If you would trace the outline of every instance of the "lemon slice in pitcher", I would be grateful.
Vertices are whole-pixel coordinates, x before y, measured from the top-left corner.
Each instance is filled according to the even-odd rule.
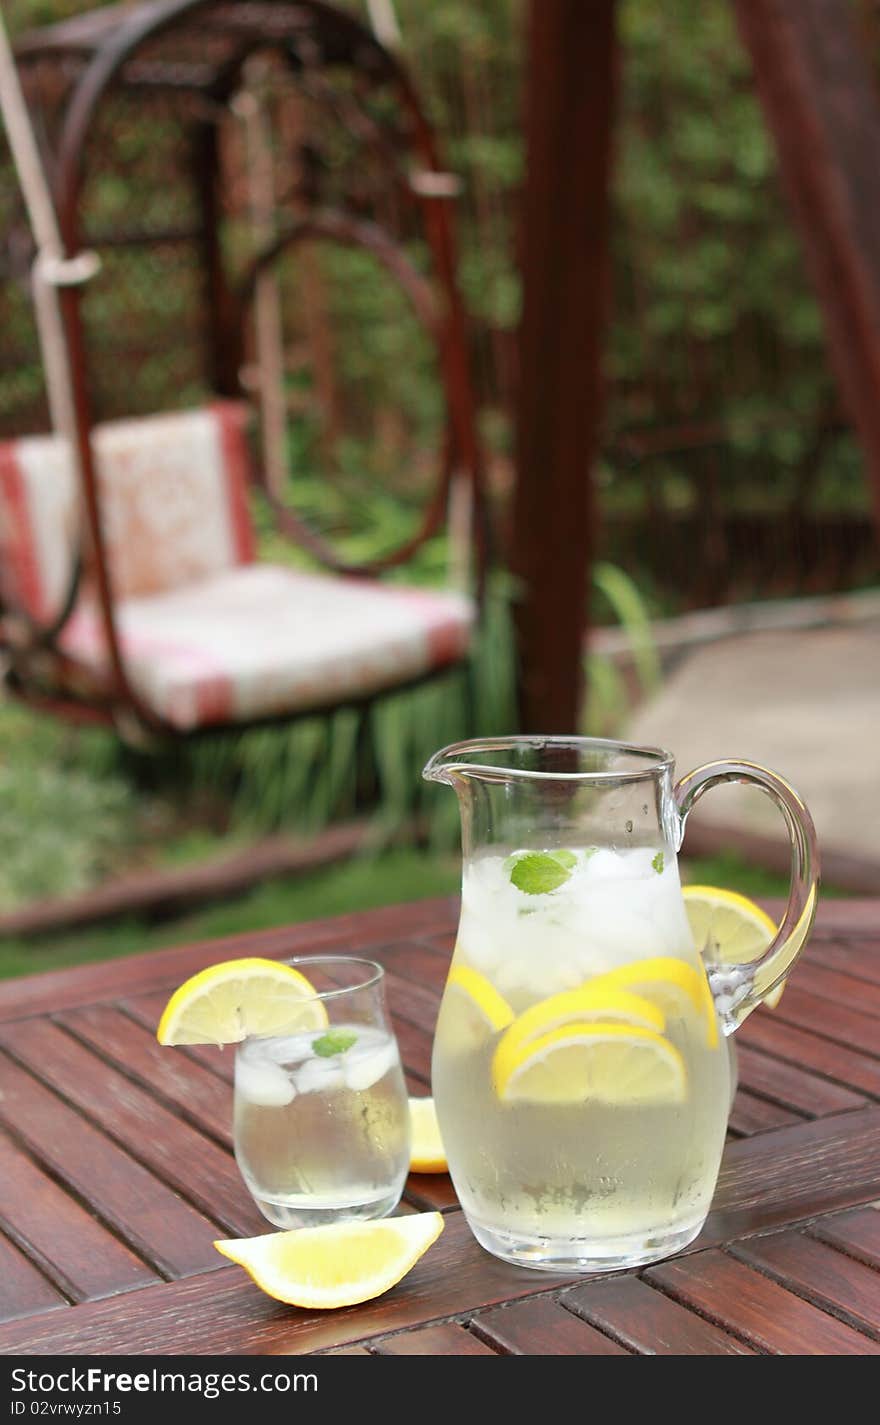
[[[514,1020],[514,1012],[508,1002],[485,976],[469,966],[454,962],[449,973],[444,994],[449,1001],[449,1010],[455,1012],[445,1014],[444,1038],[448,1046],[459,1053],[477,1048],[489,1038],[505,1029]]]
[[[653,1030],[613,1023],[587,1022],[566,1024],[524,1044],[507,1046],[500,1044],[493,1061],[493,1083],[501,1101],[559,1105],[581,1104],[590,1101],[612,1106],[672,1105],[685,1102],[687,1079],[683,1057],[671,1042]]]
[[[685,907],[697,950],[711,963],[728,964],[746,963],[757,958],[765,952],[777,932],[775,923],[757,904],[739,893],[713,886],[689,885],[682,888]],[[764,1003],[771,1007],[777,1005],[784,989],[784,981],[764,997]]]
[[[704,1023],[706,1046],[715,1047],[718,1043],[718,1027],[714,1004],[705,975],[686,962],[672,957],[653,957],[627,963],[592,980],[589,986],[598,993],[625,990],[643,997],[662,1010],[668,1018],[687,1017],[694,1011]]]
[[[522,1046],[570,1023],[597,1021],[607,1023],[616,1023],[663,1032],[666,1019],[661,1009],[644,998],[629,991],[603,987],[595,980],[575,989],[558,993],[540,1001],[521,1013],[505,1031],[495,1053],[496,1060],[500,1054],[503,1061]]]
[[[219,963],[205,969],[184,982],[169,999],[158,1025],[157,1038],[162,1045],[235,1044],[248,1037],[320,1029],[328,1025],[327,1011],[308,979],[292,966],[266,959],[244,958]]]

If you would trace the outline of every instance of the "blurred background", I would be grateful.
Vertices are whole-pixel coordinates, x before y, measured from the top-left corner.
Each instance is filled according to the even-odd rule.
[[[682,771],[713,756],[748,756],[788,775],[813,808],[828,855],[825,891],[844,895],[880,887],[880,822],[875,807],[880,766],[873,745],[880,701],[880,558],[865,460],[831,368],[823,318],[780,180],[778,153],[757,96],[752,65],[728,0],[618,0],[619,79],[609,226],[610,304],[604,347],[605,406],[593,479],[595,517],[579,730],[669,745]],[[507,733],[519,724],[510,537],[516,475],[517,335],[522,303],[521,220],[525,167],[523,105],[530,60],[524,0],[405,0],[349,8],[408,68],[455,184],[450,197],[495,552],[469,666],[369,707],[147,747],[6,699],[0,709],[0,976],[454,890],[458,887],[457,809],[419,778],[434,748],[471,733]],[[285,481],[295,508],[348,559],[378,556],[416,529],[444,437],[435,352],[398,290],[369,253],[307,244],[285,272]],[[143,89],[108,98],[91,144],[82,200],[84,233],[104,264],[83,304],[96,420],[196,406],[210,394],[197,355],[203,256],[190,240],[192,189],[165,92]],[[28,280],[33,248],[8,153],[0,144],[0,439],[48,430],[45,384]],[[686,876],[756,895],[785,892],[784,833],[762,801],[733,790],[694,829]],[[223,240],[234,259],[254,223],[252,173],[241,132],[224,136]],[[94,9],[75,0],[11,0],[4,8],[13,44],[35,29]],[[447,535],[438,532],[407,562],[406,579],[430,589],[462,574]],[[307,104],[297,116],[312,149],[341,183],[353,162],[339,131],[325,132]],[[354,822],[368,829],[345,854],[302,865],[302,849]],[[254,501],[261,558],[302,562]],[[877,43],[875,6],[851,6],[865,50]],[[404,230],[404,248],[418,271],[426,266],[424,238]]]

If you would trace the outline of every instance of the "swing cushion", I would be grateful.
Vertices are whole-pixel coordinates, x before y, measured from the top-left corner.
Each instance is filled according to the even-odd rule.
[[[245,408],[231,401],[202,408],[104,423],[93,428],[93,447],[97,470],[101,518],[114,597],[121,599],[177,588],[253,559],[253,537],[246,496],[250,461],[245,431]],[[77,535],[77,489],[65,442],[51,435],[0,442],[0,563],[3,595],[39,621],[49,622],[58,614],[69,584]]]
[[[182,731],[206,725],[272,717],[354,701],[407,682],[460,658],[467,651],[474,619],[473,601],[461,595],[303,572],[263,563],[234,568],[172,591],[126,599],[116,605],[124,662],[135,690],[153,711]],[[63,642],[68,652],[102,672],[107,660],[96,610],[83,603],[66,627]]]

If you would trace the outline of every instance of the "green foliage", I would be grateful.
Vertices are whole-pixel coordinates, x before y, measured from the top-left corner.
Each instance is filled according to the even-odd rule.
[[[788,510],[800,495],[816,509],[866,510],[867,496],[860,458],[846,431],[820,440],[821,429],[839,422],[839,405],[826,358],[822,323],[778,182],[776,155],[756,100],[750,68],[728,0],[619,0],[622,95],[615,146],[612,242],[614,302],[607,352],[609,449],[599,496],[607,514],[645,515],[649,488],[672,511],[693,509],[707,480],[720,473],[720,503],[727,510]],[[501,455],[510,449],[509,379],[501,370],[521,306],[516,262],[518,197],[524,169],[522,103],[529,58],[525,0],[395,1],[406,63],[437,130],[444,160],[464,181],[456,212],[461,284],[472,321],[474,368],[480,384],[486,440]],[[337,439],[333,462],[349,482],[397,479],[396,489],[421,485],[440,431],[435,356],[402,297],[364,253],[321,247],[319,267],[332,321],[347,432],[357,438],[354,452]],[[196,273],[173,265],[180,256],[152,252],[140,278],[128,254],[116,254],[89,299],[91,330],[102,358],[91,363],[102,406],[120,411],[126,398],[140,409],[198,399],[197,361],[190,353]],[[108,123],[89,182],[86,210],[92,228],[189,222],[191,193],[180,180],[184,152],[165,108],[154,110],[140,91],[120,122]],[[35,409],[33,337],[15,310],[13,358],[0,373],[0,411]],[[682,427],[717,431],[714,444],[688,440],[631,467],[616,459],[616,442],[621,433]],[[82,10],[83,0],[10,0],[6,7],[13,33]],[[321,131],[332,182],[351,164],[352,140],[331,124]],[[133,392],[111,391],[126,340],[145,355]],[[247,246],[241,217],[224,219],[224,242],[238,271]],[[383,451],[382,424],[401,427]],[[171,344],[159,334],[170,322],[181,338]],[[368,22],[366,0],[351,1],[353,11]],[[418,267],[424,255],[414,243],[410,252]],[[371,458],[354,469],[368,445]]]
[[[619,0],[623,56],[612,226],[613,316],[607,351],[609,447],[598,474],[604,513],[644,513],[650,480],[664,507],[686,512],[717,470],[724,509],[788,509],[814,456],[810,500],[817,509],[864,510],[866,496],[860,456],[849,434],[818,438],[837,411],[819,314],[779,189],[776,165],[728,0]],[[138,784],[154,785],[170,805],[192,817],[173,854],[196,855],[203,835],[237,836],[288,825],[310,830],[366,805],[377,808],[377,845],[408,817],[427,817],[433,846],[451,845],[458,829],[454,798],[419,782],[420,767],[435,748],[471,733],[506,733],[515,725],[510,582],[495,575],[469,669],[383,700],[364,717],[350,709],[279,728],[205,738],[145,763],[112,750],[112,740],[49,735],[37,721],[23,734],[13,709],[0,716],[0,771],[7,809],[0,902],[80,888],[112,866],[138,822]],[[438,456],[442,421],[434,350],[399,291],[363,252],[322,247],[315,268],[324,289],[345,419],[327,454],[328,420],[311,379],[300,365],[291,378],[290,497],[300,512],[352,561],[375,558],[413,533]],[[529,57],[523,0],[394,0],[403,36],[403,54],[437,128],[445,161],[464,181],[456,212],[461,284],[471,320],[473,365],[481,387],[483,431],[492,452],[509,456],[511,419],[497,353],[508,351],[521,306],[516,257],[517,204],[524,166],[521,100]],[[103,276],[88,292],[87,318],[96,356],[89,367],[102,410],[178,404],[200,398],[193,300],[199,269],[172,246],[151,251],[108,249]],[[85,192],[89,232],[189,222],[192,195],[178,180],[188,154],[173,124],[138,92],[118,125],[109,114]],[[635,686],[612,658],[589,655],[587,731],[616,732],[636,691],[651,689],[658,675],[647,612],[670,592],[601,562],[595,570],[595,616],[621,624],[630,639]],[[6,361],[0,371],[0,413],[37,408],[41,378],[25,288],[10,292]],[[666,450],[630,470],[613,454],[620,434],[673,426],[715,429],[716,445]],[[4,6],[13,34],[87,9],[84,0],[9,0]],[[405,577],[431,585],[444,577],[447,546],[434,539],[407,568]],[[224,221],[222,241],[237,272],[247,253],[246,225],[236,216]],[[263,555],[274,560],[295,558],[257,511]],[[334,175],[345,169],[346,145],[338,136],[328,152]],[[122,359],[128,344],[140,351],[136,382]],[[285,281],[295,296],[303,278],[293,262]],[[414,241],[407,248],[416,267],[424,267],[424,250]],[[8,717],[23,745],[3,741]],[[0,194],[4,222],[10,196]]]
[[[635,700],[648,696],[659,684],[661,673],[660,661],[653,639],[647,601],[625,570],[605,562],[593,565],[594,601],[594,619],[604,624],[611,622],[619,626],[625,634],[635,676],[635,689],[628,683],[620,659],[591,649],[585,661],[586,699],[583,718],[583,730],[587,735],[612,736],[620,734],[627,713]]]
[[[114,869],[129,850],[137,833],[137,803],[132,787],[114,769],[117,752],[115,739],[87,732],[69,733],[49,718],[40,718],[12,705],[0,708],[0,806],[0,912],[47,896],[74,895]]]
[[[300,877],[267,882],[241,897],[206,907],[183,918],[154,925],[133,917],[75,932],[61,932],[28,940],[0,939],[0,978],[88,962],[109,960],[154,948],[243,933],[410,900],[455,893],[460,883],[460,860],[457,854],[440,855],[408,849],[388,850],[378,857],[361,857]]]
[[[749,59],[737,36],[733,5],[681,0],[672,5],[624,0],[619,9],[625,59],[615,194],[615,310],[608,360],[611,377],[611,425],[615,430],[680,423],[715,427],[728,448],[720,497],[726,508],[786,508],[797,495],[801,470],[837,403],[825,353],[821,317],[779,187],[775,154],[754,91]],[[839,486],[848,504],[859,484],[843,439],[835,439],[822,447],[819,487]],[[668,465],[688,473],[694,491],[714,451],[672,452]],[[624,477],[620,474],[605,496],[612,507]],[[628,480],[643,485],[644,465]]]

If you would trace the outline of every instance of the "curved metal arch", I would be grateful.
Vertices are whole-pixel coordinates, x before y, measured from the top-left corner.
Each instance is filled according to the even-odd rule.
[[[436,277],[445,299],[435,329],[449,421],[441,480],[414,540],[372,566],[370,573],[402,561],[440,524],[453,469],[463,467],[475,496],[474,534],[480,589],[485,571],[488,542],[482,467],[469,374],[464,314],[458,292],[452,223],[445,203],[414,189],[415,206],[420,211]],[[161,0],[146,13],[135,11],[99,47],[72,89],[61,126],[55,190],[62,239],[68,256],[77,253],[80,243],[79,211],[85,151],[101,100],[127,62],[143,44],[192,15],[209,11],[223,0]],[[120,647],[99,507],[98,487],[90,440],[92,418],[80,297],[77,288],[64,288],[61,297],[77,414],[77,444],[83,475],[87,527],[110,666],[107,694],[113,707],[134,715],[146,728],[170,731],[143,703],[130,683]],[[409,122],[408,149],[429,172],[440,170],[437,144],[408,73],[397,57],[386,51],[360,20],[324,0],[296,0],[297,6],[352,37],[352,52],[376,56],[377,70],[393,88]],[[277,49],[290,58],[290,50],[277,35],[268,35],[241,44],[204,92],[219,100],[227,97],[247,56],[258,49]],[[202,120],[193,127],[205,133],[213,127],[213,120]],[[296,519],[285,510],[278,515],[281,524]],[[312,534],[299,530],[298,539]]]
[[[77,206],[82,177],[82,164],[89,133],[101,100],[124,65],[143,44],[191,16],[214,7],[223,0],[165,0],[146,14],[134,12],[98,51],[76,84],[63,122],[59,150],[58,205],[60,222],[65,243],[75,247],[78,241]],[[413,123],[417,149],[425,160],[436,166],[436,149],[431,131],[408,76],[400,62],[379,44],[368,28],[358,19],[324,0],[297,0],[297,7],[318,17],[324,16],[334,24],[350,31],[354,39],[364,50],[377,56],[400,91],[401,98]],[[241,61],[257,48],[283,48],[283,41],[268,35],[242,48]],[[289,4],[291,0],[262,0],[267,4]]]
[[[401,287],[421,325],[429,332],[437,350],[447,411],[447,429],[451,428],[452,394],[448,388],[443,369],[443,321],[432,286],[396,244],[390,234],[376,224],[355,219],[344,213],[325,209],[292,223],[254,259],[239,290],[239,331],[248,313],[260,275],[288,250],[311,238],[323,239],[370,252]],[[340,559],[329,544],[297,514],[275,498],[265,482],[261,486],[280,528],[336,573],[352,576],[372,576],[406,562],[443,524],[452,471],[451,443],[447,434],[440,477],[426,507],[419,528],[397,548],[368,563],[354,564]]]

